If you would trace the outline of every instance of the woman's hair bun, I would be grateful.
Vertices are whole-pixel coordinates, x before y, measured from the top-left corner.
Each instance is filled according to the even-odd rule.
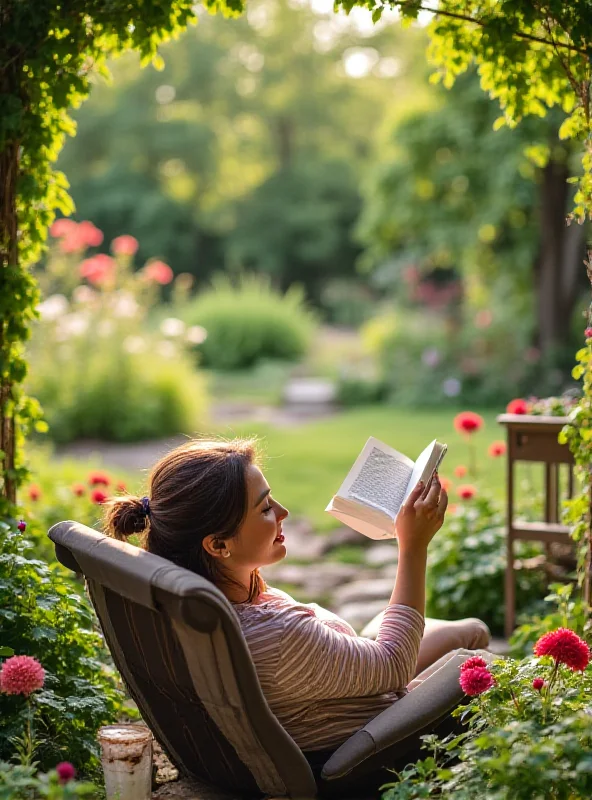
[[[116,539],[124,540],[131,535],[143,533],[148,528],[149,518],[141,499],[130,495],[122,497],[117,497],[108,502],[105,523],[106,533]]]

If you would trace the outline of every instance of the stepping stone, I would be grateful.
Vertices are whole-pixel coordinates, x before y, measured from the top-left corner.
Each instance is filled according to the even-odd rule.
[[[387,605],[393,590],[393,581],[388,578],[375,578],[367,580],[356,580],[344,585],[338,587],[333,593],[333,598],[336,603],[341,606],[358,601],[366,602],[378,600],[383,603],[383,608]]]
[[[379,613],[385,609],[388,604],[388,599],[380,600],[347,603],[337,609],[335,613],[344,619],[359,633],[364,626]]]
[[[326,379],[310,378],[300,378],[289,381],[285,387],[283,393],[283,399],[286,404],[303,404],[308,405],[325,404],[329,404],[335,401],[336,397],[336,387],[334,382]]]
[[[365,560],[368,565],[375,566],[390,565],[397,562],[398,558],[398,548],[395,542],[385,542],[375,543],[365,551]]]

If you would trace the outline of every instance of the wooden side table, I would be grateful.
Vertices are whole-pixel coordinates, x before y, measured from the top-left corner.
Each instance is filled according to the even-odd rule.
[[[552,542],[570,543],[569,528],[560,522],[559,469],[561,464],[570,464],[567,492],[567,497],[572,497],[574,488],[573,456],[568,446],[558,443],[559,432],[568,421],[566,417],[503,414],[497,417],[498,423],[505,426],[507,431],[507,559],[505,579],[505,636],[509,637],[515,628],[515,605],[514,544],[516,540],[540,541],[546,544],[548,553]],[[545,472],[544,522],[519,522],[514,520],[515,478],[515,464],[519,461],[543,463]]]

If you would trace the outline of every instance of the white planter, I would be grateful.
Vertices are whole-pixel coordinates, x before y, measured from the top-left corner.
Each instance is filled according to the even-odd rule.
[[[146,726],[133,724],[105,726],[99,729],[98,737],[102,750],[101,759],[105,778],[106,800],[151,800],[152,759],[152,733]]]

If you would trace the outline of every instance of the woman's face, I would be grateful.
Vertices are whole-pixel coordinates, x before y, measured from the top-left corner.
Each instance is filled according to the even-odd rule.
[[[247,485],[248,507],[245,518],[236,536],[226,541],[226,547],[231,555],[224,560],[224,567],[231,571],[250,571],[279,561],[285,557],[286,551],[282,529],[282,522],[288,515],[288,511],[278,502],[271,497],[269,485],[258,467],[250,465],[247,470]]]

